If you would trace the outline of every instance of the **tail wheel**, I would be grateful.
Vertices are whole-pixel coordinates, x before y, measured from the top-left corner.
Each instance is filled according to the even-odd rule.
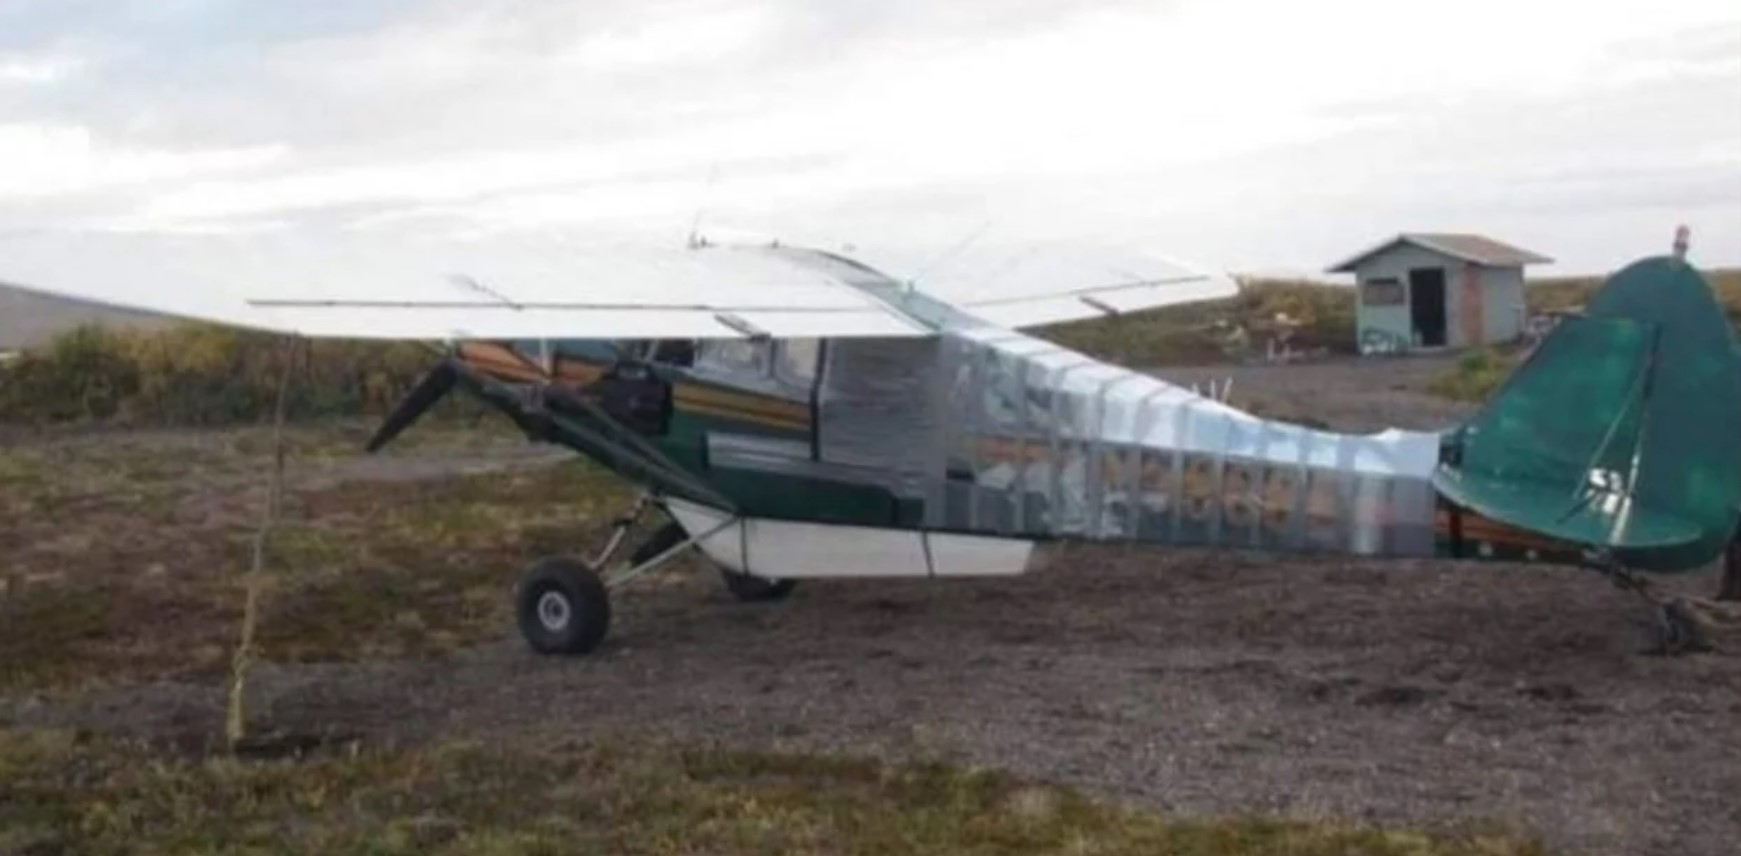
[[[771,579],[721,569],[722,576],[729,591],[740,600],[747,602],[774,601],[785,599],[796,585],[796,580],[786,579]]]
[[[608,593],[596,571],[583,562],[568,557],[554,557],[540,560],[525,572],[516,591],[516,613],[519,630],[531,648],[541,654],[584,654],[593,650],[606,635],[612,617]]]

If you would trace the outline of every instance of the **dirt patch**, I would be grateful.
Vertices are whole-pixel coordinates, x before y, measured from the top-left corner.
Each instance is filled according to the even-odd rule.
[[[1156,369],[1155,374],[1171,382],[1206,387],[1212,382],[1219,387],[1231,379],[1233,403],[1260,415],[1353,432],[1372,432],[1386,429],[1435,430],[1451,427],[1475,410],[1471,405],[1446,400],[1427,392],[1431,379],[1456,363],[1457,356],[1433,354],[1370,358],[1343,358],[1281,367],[1247,366],[1176,367]]]
[[[1637,606],[1592,578],[1562,571],[1417,563],[1406,567],[1277,560],[1179,551],[1169,554],[1086,551],[1044,576],[1011,581],[808,584],[785,604],[747,606],[728,601],[711,579],[676,575],[624,594],[615,635],[595,657],[580,660],[538,659],[511,638],[435,661],[265,668],[255,687],[256,727],[293,733],[343,732],[391,742],[502,734],[711,740],[749,748],[931,758],[986,765],[1167,811],[1212,815],[1275,814],[1422,826],[1480,821],[1540,834],[1556,845],[1603,853],[1728,853],[1738,830],[1733,796],[1741,786],[1741,752],[1731,734],[1741,715],[1741,665],[1732,653],[1669,660],[1643,655]],[[21,723],[83,726],[145,735],[218,733],[222,694],[214,686],[157,684],[99,693],[73,705],[14,705],[7,715]]]

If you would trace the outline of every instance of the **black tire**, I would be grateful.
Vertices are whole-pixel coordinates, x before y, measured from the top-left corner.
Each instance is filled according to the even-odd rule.
[[[634,551],[629,560],[630,567],[635,567],[647,562],[681,543],[688,538],[687,532],[678,523],[670,522],[656,531]]]
[[[611,613],[608,593],[597,573],[583,562],[568,557],[551,557],[537,562],[524,573],[516,593],[516,613],[519,630],[530,647],[538,653],[575,655],[589,653],[604,639],[610,623]]]
[[[721,569],[722,576],[729,591],[741,601],[750,602],[778,601],[787,597],[796,585],[796,580],[786,579],[770,579]]]

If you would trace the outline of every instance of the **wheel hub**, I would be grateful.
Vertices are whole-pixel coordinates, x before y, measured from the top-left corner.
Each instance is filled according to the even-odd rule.
[[[556,591],[547,591],[540,596],[536,605],[536,611],[539,622],[547,630],[554,632],[564,630],[572,617],[572,609],[567,597]]]

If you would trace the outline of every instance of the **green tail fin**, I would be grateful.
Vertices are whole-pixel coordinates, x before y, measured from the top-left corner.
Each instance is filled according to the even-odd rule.
[[[1447,499],[1489,517],[1553,537],[1611,551],[1623,563],[1642,570],[1675,571],[1701,567],[1720,555],[1741,514],[1741,348],[1706,282],[1689,264],[1671,256],[1639,260],[1611,277],[1588,303],[1583,317],[1569,319],[1556,329],[1474,418],[1454,433],[1450,455],[1434,481]]]

